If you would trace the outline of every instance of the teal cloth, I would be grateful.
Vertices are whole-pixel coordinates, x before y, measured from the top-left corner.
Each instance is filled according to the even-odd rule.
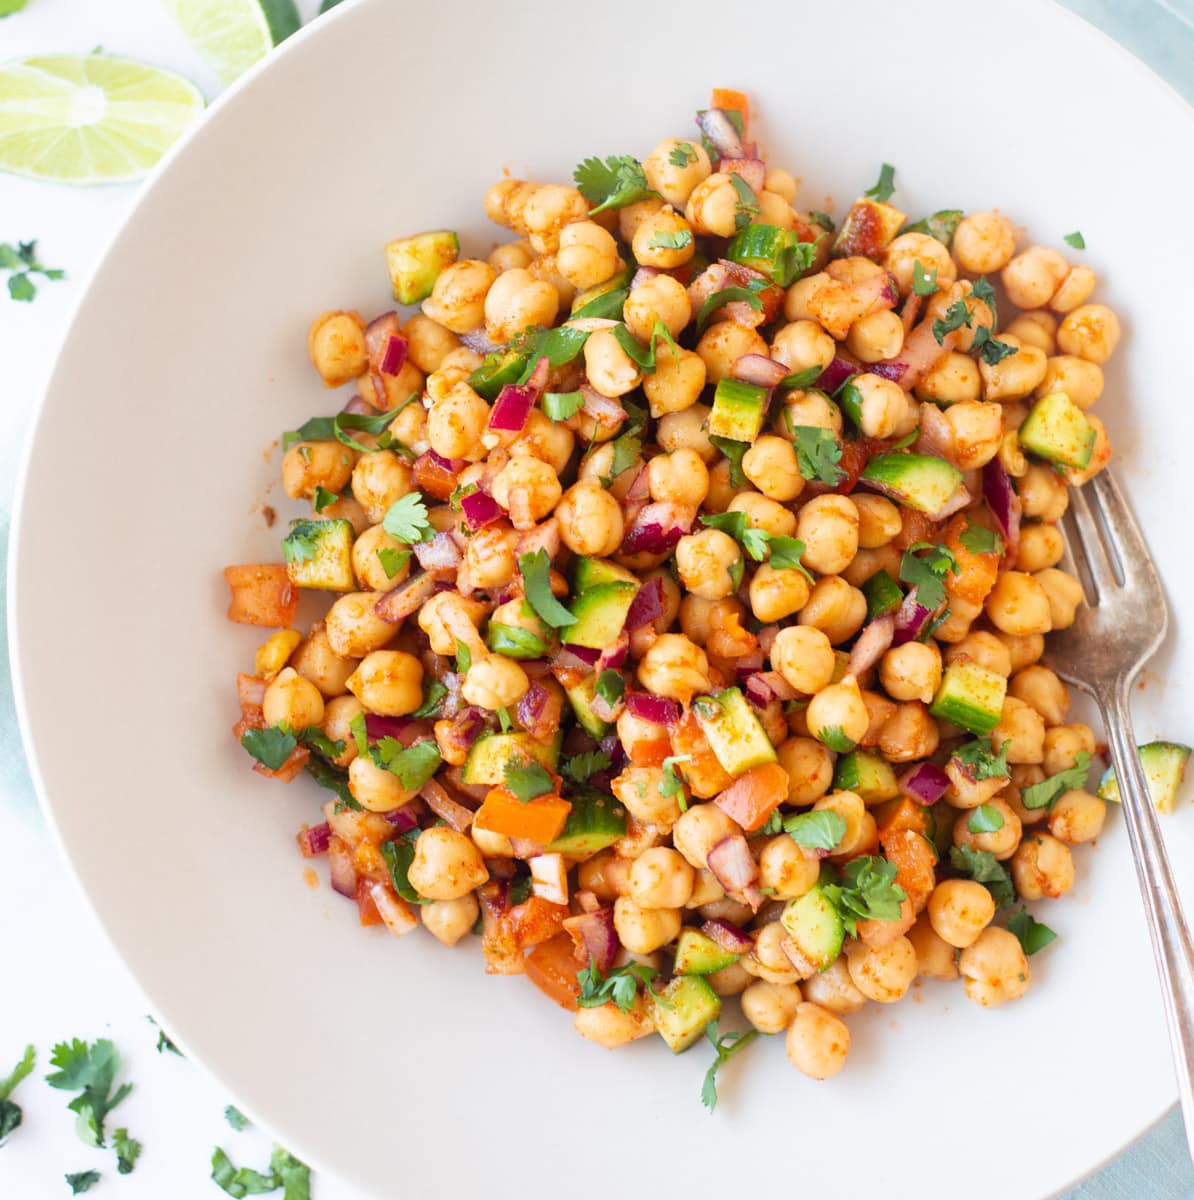
[[[1065,5],[1101,29],[1154,69],[1194,105],[1194,0],[1068,0]],[[1066,1194],[1062,1200],[1194,1200],[1194,1168],[1187,1147],[1180,1113],[1175,1110],[1108,1166]],[[30,807],[34,804],[32,787],[21,751],[9,682],[8,655],[4,621],[5,596],[0,592],[0,789],[6,796],[27,796]],[[5,501],[0,499],[0,564],[6,561],[9,515]]]

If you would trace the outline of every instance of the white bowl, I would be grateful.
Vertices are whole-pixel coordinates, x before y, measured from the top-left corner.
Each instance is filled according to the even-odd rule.
[[[824,1085],[793,1072],[777,1039],[753,1047],[725,1071],[715,1117],[698,1103],[708,1047],[674,1060],[657,1039],[611,1055],[586,1042],[525,980],[485,978],[479,953],[357,928],[354,908],[322,885],[308,889],[292,837],[324,796],[306,782],[283,788],[254,776],[231,736],[235,681],[259,636],[224,621],[223,564],[278,557],[258,507],[277,498],[278,434],[343,399],[320,388],[305,358],[308,321],[329,306],[378,312],[389,304],[380,246],[395,235],[447,224],[480,254],[505,235],[484,222],[482,192],[503,171],[561,180],[587,154],[646,153],[662,135],[689,133],[713,83],[750,89],[771,158],[802,176],[805,204],[841,211],[888,160],[898,168],[899,204],[915,216],[943,207],[1001,208],[1048,244],[1079,228],[1126,332],[1101,404],[1179,619],[1137,702],[1140,738],[1188,735],[1194,655],[1181,617],[1194,581],[1188,543],[1194,261],[1181,216],[1194,192],[1194,122],[1189,109],[1123,51],[1060,9],[1025,0],[978,6],[931,0],[835,4],[761,0],[746,13],[698,0],[677,11],[637,3],[477,5],[466,12],[378,0],[345,7],[292,40],[219,105],[149,188],[100,270],[67,340],[31,444],[12,549],[12,642],[23,725],[45,807],[102,921],[171,1032],[296,1153],[379,1194],[524,1196],[551,1180],[579,1198],[691,1179],[733,1189],[762,1173],[804,1193],[860,1177],[891,1200],[930,1194],[949,1178],[973,1199],[1050,1194],[1123,1147],[1175,1100],[1159,997],[1122,823],[1114,817],[1096,849],[1077,851],[1078,884],[1066,901],[1038,906],[1061,938],[1035,960],[1028,997],[999,1011],[976,1009],[957,986],[927,984],[890,1011],[874,1005],[853,1019],[849,1069]],[[1165,823],[1180,879],[1194,879],[1189,807]]]

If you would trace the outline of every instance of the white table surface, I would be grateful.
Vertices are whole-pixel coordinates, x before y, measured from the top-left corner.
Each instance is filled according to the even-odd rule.
[[[0,1151],[0,1198],[24,1200],[69,1196],[62,1175],[96,1167],[105,1177],[90,1195],[128,1200],[185,1200],[222,1195],[209,1180],[211,1148],[221,1144],[238,1166],[266,1167],[270,1141],[261,1131],[234,1132],[222,1118],[230,1098],[197,1064],[155,1050],[157,1034],[138,988],[107,944],[82,895],[67,875],[34,801],[7,695],[7,652],[0,629],[0,1076],[6,1073],[29,1041],[39,1048],[38,1070],[13,1096],[24,1108],[24,1124]],[[44,263],[69,271],[68,282],[41,284],[33,304],[16,304],[0,292],[0,553],[5,547],[14,476],[24,435],[86,281],[139,193],[137,187],[58,188],[0,175],[0,241],[38,240]],[[26,11],[0,22],[0,61],[33,53],[107,51],[172,68],[194,80],[211,98],[219,91],[216,77],[206,69],[155,0],[30,0]],[[134,1174],[118,1177],[112,1150],[91,1150],[76,1138],[66,1095],[43,1083],[51,1045],[60,1039],[104,1037],[115,1041],[135,1090],[109,1120],[109,1129],[124,1125],[145,1147]],[[1190,0],[1167,0],[1156,7],[1112,0],[1085,0],[1073,4],[1170,77],[1184,69],[1187,83],[1194,85],[1191,66],[1168,31],[1191,20]],[[1133,1152],[1130,1173],[1112,1171],[1092,1182],[1086,1195],[1116,1198],[1190,1195],[1179,1177],[1189,1166],[1165,1162],[1145,1145]],[[358,1193],[335,1179],[319,1176],[313,1188],[318,1200],[360,1200]],[[298,0],[304,17],[312,18],[319,0]]]

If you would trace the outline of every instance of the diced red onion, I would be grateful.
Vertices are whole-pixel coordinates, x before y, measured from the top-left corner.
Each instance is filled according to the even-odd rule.
[[[892,645],[899,646],[918,639],[932,615],[932,611],[918,602],[917,590],[914,586],[905,596],[894,617]]]
[[[628,501],[646,501],[650,497],[648,469],[644,464],[639,470],[630,486],[627,490],[624,499]]]
[[[758,651],[737,657],[734,664],[736,674],[740,679],[744,679],[762,670],[764,658],[762,651]]]
[[[756,635],[760,651],[764,655],[769,655],[772,647],[780,631],[780,627],[776,624],[769,624],[761,628]]]
[[[663,273],[660,269],[647,266],[639,266],[633,276],[629,285],[629,290],[633,291],[647,281],[658,276]]]
[[[581,889],[573,892],[573,896],[581,910],[582,914],[592,913],[598,911],[601,907],[600,901],[594,892],[585,889]]]
[[[379,362],[379,373],[383,375],[396,376],[400,371],[406,360],[409,343],[405,337],[392,335],[387,340],[386,345]]]
[[[784,364],[763,355],[755,353],[750,353],[736,358],[731,374],[733,378],[749,384],[769,389],[776,387],[790,372]]]
[[[419,823],[418,818],[418,806],[411,801],[406,804],[381,814],[387,822],[393,826],[399,835],[417,827]]]
[[[435,593],[437,581],[433,574],[424,573],[413,577],[385,594],[374,606],[375,613],[384,620],[396,624],[419,609],[426,600]]]
[[[501,390],[489,415],[488,428],[497,431],[520,433],[524,427],[535,402],[535,398],[526,386],[504,385]]]
[[[380,882],[373,882],[368,887],[368,895],[387,929],[395,936],[402,936],[418,928],[419,921],[406,901],[397,896],[390,885]]]
[[[358,394],[353,396],[343,408],[341,413],[371,416],[377,416],[380,411]]]
[[[544,846],[527,839],[511,837],[511,846],[515,858],[524,861],[534,858],[544,852]]]
[[[943,412],[932,401],[920,404],[919,416],[920,424],[919,435],[914,447],[916,453],[944,458],[953,463],[956,457],[956,447],[953,429]]]
[[[761,672],[755,671],[747,676],[745,683],[745,691],[748,699],[760,707],[766,707],[774,697],[770,687],[763,677]]]
[[[898,783],[902,793],[917,803],[927,806],[934,804],[945,794],[950,785],[950,780],[942,769],[929,762],[923,762],[912,767],[900,776]]]
[[[408,746],[413,742],[413,734],[426,731],[425,723],[408,717],[395,717],[366,712],[365,721],[367,740],[372,743],[389,736]]]
[[[1010,478],[998,458],[993,458],[983,468],[982,482],[984,499],[1003,536],[1007,549],[1008,565],[1014,565],[1018,552],[1022,514],[1022,505],[1019,497],[1012,486]]]
[[[746,157],[744,146],[735,126],[725,110],[712,108],[698,113],[696,119],[698,126],[722,158],[741,158]]]
[[[701,932],[719,945],[726,953],[745,954],[753,950],[754,943],[750,936],[739,926],[723,918],[712,918],[704,922]]]
[[[424,571],[433,572],[454,572],[461,562],[461,553],[456,543],[448,532],[440,531],[430,541],[415,544],[412,548],[415,556]]]
[[[899,382],[906,369],[906,364],[898,360],[888,360],[886,361],[869,364],[867,368],[868,372],[890,381]]]
[[[567,918],[563,923],[564,927],[573,937],[583,954],[586,965],[591,959],[602,972],[610,970],[621,946],[615,930],[612,908],[602,908],[594,911]]]
[[[658,619],[664,612],[664,599],[663,582],[660,577],[655,576],[644,583],[636,594],[627,613],[624,628],[627,632],[632,632]]]
[[[691,528],[694,515],[693,510],[668,502],[655,502],[644,507],[625,536],[620,552],[627,555],[642,553],[654,555],[668,553]]]
[[[774,670],[759,673],[757,677],[765,683],[776,698],[782,701],[794,700],[798,693],[779,672]]]
[[[383,369],[381,365],[389,352],[390,339],[395,338],[405,342],[401,334],[400,321],[397,312],[391,311],[379,316],[369,323],[365,330],[365,340],[369,366],[372,373],[380,373]],[[405,358],[405,345],[401,352]],[[393,374],[397,372],[385,372]]]
[[[628,415],[622,405],[615,399],[604,396],[589,386],[582,385],[581,391],[584,398],[583,411],[600,424],[610,428],[615,428],[624,422]]]
[[[330,826],[326,821],[318,825],[301,830],[297,836],[298,844],[303,857],[314,857],[327,852],[332,834]]]
[[[721,173],[732,174],[737,174],[757,193],[763,190],[766,176],[766,163],[758,158],[744,155],[743,157],[723,157],[719,160],[716,170]]]
[[[347,844],[339,839],[330,842],[328,849],[330,882],[333,889],[341,895],[356,900],[357,874],[353,861],[352,853]]]
[[[623,630],[613,644],[603,649],[595,666],[595,670],[598,677],[604,670],[621,670],[629,650],[629,637]]]
[[[847,378],[859,371],[859,365],[837,354],[827,367],[826,366],[816,381],[815,387],[831,395],[837,391]],[[873,366],[868,369],[873,371]]]
[[[462,709],[450,718],[451,728],[447,730],[441,730],[438,738],[450,743],[454,747],[467,752],[489,725],[486,712],[471,705]]]
[[[758,880],[758,866],[753,857],[746,839],[739,833],[722,838],[707,854],[708,868],[727,892],[742,893]]]
[[[848,667],[849,673],[857,677],[874,665],[892,645],[895,629],[896,617],[889,613],[874,619],[865,626],[851,650]]]
[[[434,779],[425,782],[419,793],[430,809],[453,829],[462,833],[471,826],[474,813],[451,798],[443,786]]]
[[[564,644],[563,649],[588,666],[595,666],[601,655],[600,649],[570,644]]]
[[[487,335],[483,327],[457,335],[462,343],[475,353],[484,356],[496,351],[499,347],[493,343]]]
[[[626,697],[626,707],[633,716],[643,721],[660,726],[667,727],[675,725],[680,720],[680,708],[675,700],[643,692],[629,692]]]
[[[536,681],[528,689],[517,703],[516,714],[520,725],[526,728],[534,725],[538,722],[547,706],[551,694],[546,686]]]
[[[466,460],[447,458],[439,454],[432,449],[428,449],[425,453],[429,460],[442,469],[454,473],[458,473],[466,464]]]
[[[910,391],[920,379],[933,368],[940,359],[953,350],[961,335],[960,330],[953,330],[945,334],[940,344],[932,329],[933,319],[925,319],[908,334],[900,352],[887,361],[893,368],[897,366],[903,368],[894,380]],[[868,370],[875,373],[877,364],[870,364]]]
[[[884,272],[848,285],[850,309],[862,316],[894,308],[898,300],[898,293],[889,275]]]
[[[485,491],[479,490],[464,496],[460,501],[465,520],[471,530],[475,531],[505,516],[505,512],[495,499]]]

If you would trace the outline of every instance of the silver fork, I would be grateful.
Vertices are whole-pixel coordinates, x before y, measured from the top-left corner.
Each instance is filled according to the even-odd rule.
[[[1045,661],[1061,678],[1091,694],[1101,710],[1119,786],[1121,800],[1163,994],[1188,1142],[1194,1154],[1194,946],[1174,881],[1134,737],[1129,707],[1130,686],[1165,638],[1168,615],[1163,587],[1135,518],[1110,472],[1104,470],[1085,486],[1070,489],[1070,504],[1064,522],[1068,548],[1089,603],[1080,609],[1072,627],[1048,636]]]

